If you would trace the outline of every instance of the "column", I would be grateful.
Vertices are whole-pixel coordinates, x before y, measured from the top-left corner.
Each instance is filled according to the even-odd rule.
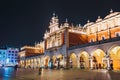
[[[80,59],[81,58],[77,57],[77,68],[80,68]]]
[[[63,57],[63,66],[65,69],[66,65],[66,60],[64,55]]]
[[[111,59],[107,58],[107,69],[110,70],[110,60]]]
[[[93,69],[93,62],[91,57],[90,60],[90,69]]]

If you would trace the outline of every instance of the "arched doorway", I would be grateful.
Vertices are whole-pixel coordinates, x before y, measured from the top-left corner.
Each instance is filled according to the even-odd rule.
[[[112,64],[113,65],[113,69],[116,70],[120,70],[120,46],[115,46],[117,47],[112,48],[109,53],[110,59],[111,59],[110,64],[111,65]]]
[[[75,53],[72,53],[70,56],[69,62],[71,69],[73,67],[77,67],[77,58]]]
[[[61,54],[59,55],[58,56],[59,67],[62,68],[64,64],[62,63],[64,63],[63,59],[63,55]]]
[[[87,52],[84,51],[80,53],[80,57],[78,58],[80,58],[79,63],[80,61],[80,67],[81,69],[88,68],[89,68],[89,56]]]
[[[94,51],[92,57],[93,65],[93,69],[97,69],[100,68],[100,70],[103,66],[104,64],[104,67],[108,68],[107,67],[106,65],[108,64],[103,62],[103,58],[105,57],[105,52],[103,50],[99,49],[98,49]]]
[[[50,57],[48,56],[45,57],[44,66],[46,68],[48,68]]]

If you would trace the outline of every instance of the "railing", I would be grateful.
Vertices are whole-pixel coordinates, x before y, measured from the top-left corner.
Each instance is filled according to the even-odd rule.
[[[95,42],[92,42],[80,45],[69,47],[68,50],[76,49],[79,48],[83,48],[84,47],[97,45],[107,43],[111,42],[120,41],[120,36],[117,37],[109,39],[107,39]]]

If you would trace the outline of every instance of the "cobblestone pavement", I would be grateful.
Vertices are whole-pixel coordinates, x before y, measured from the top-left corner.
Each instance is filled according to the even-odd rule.
[[[42,69],[42,72],[40,76],[39,74],[39,70],[37,69],[23,69],[19,68],[17,71],[13,71],[12,74],[9,74],[9,72],[6,74],[2,76],[0,76],[0,80],[120,80],[120,73],[118,70],[117,72],[115,71],[98,70],[84,70],[76,69],[62,70],[63,69],[58,70],[52,69],[53,70],[49,69]]]

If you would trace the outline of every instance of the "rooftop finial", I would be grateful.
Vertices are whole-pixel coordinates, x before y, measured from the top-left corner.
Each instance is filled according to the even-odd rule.
[[[113,10],[111,8],[110,13],[113,13]]]
[[[81,27],[81,24],[78,24],[79,27]]]
[[[91,21],[89,20],[86,22],[89,23]]]
[[[98,19],[100,19],[100,16],[98,16]]]
[[[53,12],[53,17],[55,17],[55,12]]]
[[[68,23],[68,19],[66,17],[65,23]]]

